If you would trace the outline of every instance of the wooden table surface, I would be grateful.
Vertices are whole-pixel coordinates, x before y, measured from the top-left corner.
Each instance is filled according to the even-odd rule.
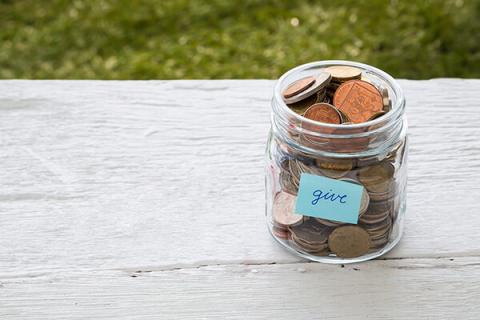
[[[410,142],[408,200],[405,233],[398,247],[381,259],[354,265],[326,265],[308,262],[286,252],[268,235],[264,215],[264,148],[269,127],[270,99],[274,82],[265,80],[215,81],[0,81],[0,319],[391,319],[480,319],[480,281],[480,80],[437,79],[425,81],[400,81],[406,95]]]

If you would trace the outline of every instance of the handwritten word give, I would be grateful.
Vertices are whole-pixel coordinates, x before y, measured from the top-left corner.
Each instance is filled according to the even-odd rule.
[[[338,195],[332,192],[331,188],[328,192],[324,193],[324,192],[320,190],[316,190],[312,193],[315,198],[311,201],[312,205],[316,205],[317,204],[319,200],[324,200],[334,202],[338,200],[339,203],[345,204],[347,195]]]

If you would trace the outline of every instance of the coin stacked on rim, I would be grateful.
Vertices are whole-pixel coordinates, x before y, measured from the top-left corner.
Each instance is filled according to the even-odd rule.
[[[397,217],[399,199],[396,195],[395,167],[400,165],[403,157],[403,145],[399,145],[386,156],[361,159],[344,157],[336,158],[308,154],[295,149],[280,141],[274,151],[280,189],[273,200],[272,213],[272,231],[277,238],[290,242],[299,250],[317,256],[333,255],[344,258],[358,257],[380,249],[388,243]],[[283,90],[283,98],[288,107],[299,115],[316,122],[343,125],[363,123],[383,116],[391,110],[391,102],[387,88],[377,84],[359,69],[348,66],[332,66],[322,70],[315,75],[310,75],[294,81]],[[309,173],[363,186],[363,191],[357,224],[349,224],[337,221],[299,215],[295,213],[295,203],[302,173]]]

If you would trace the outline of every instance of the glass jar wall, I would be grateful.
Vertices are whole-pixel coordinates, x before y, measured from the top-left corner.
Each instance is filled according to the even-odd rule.
[[[401,239],[406,203],[407,161],[407,121],[404,113],[405,101],[402,91],[397,82],[385,72],[367,65],[346,61],[319,61],[294,68],[283,75],[276,84],[272,101],[271,127],[266,150],[266,213],[268,228],[274,238],[288,249],[301,256],[311,260],[329,263],[346,263],[364,261],[377,257],[391,250]],[[389,103],[389,111],[376,119],[361,123],[334,124],[317,122],[302,116],[294,107],[285,103],[282,93],[291,83],[307,76],[314,76],[331,66],[351,66],[361,70],[361,80],[368,82],[388,95]],[[302,172],[361,185],[363,189],[357,223],[353,224],[306,215],[295,212],[297,198]]]

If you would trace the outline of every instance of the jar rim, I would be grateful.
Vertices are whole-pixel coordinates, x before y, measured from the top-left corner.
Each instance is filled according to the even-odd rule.
[[[359,62],[344,60],[321,60],[300,65],[284,73],[277,81],[274,87],[274,99],[279,107],[281,112],[286,112],[288,116],[306,123],[320,127],[335,129],[358,129],[367,128],[383,122],[388,123],[393,119],[401,117],[404,112],[405,106],[405,99],[403,91],[398,82],[389,74],[375,67]],[[281,87],[286,78],[296,73],[309,69],[319,67],[328,67],[330,66],[348,66],[357,67],[367,71],[375,73],[376,76],[379,76],[385,80],[396,95],[395,104],[390,111],[383,116],[372,120],[361,123],[345,124],[336,124],[324,123],[309,119],[298,114],[289,108],[283,99],[281,93]]]

